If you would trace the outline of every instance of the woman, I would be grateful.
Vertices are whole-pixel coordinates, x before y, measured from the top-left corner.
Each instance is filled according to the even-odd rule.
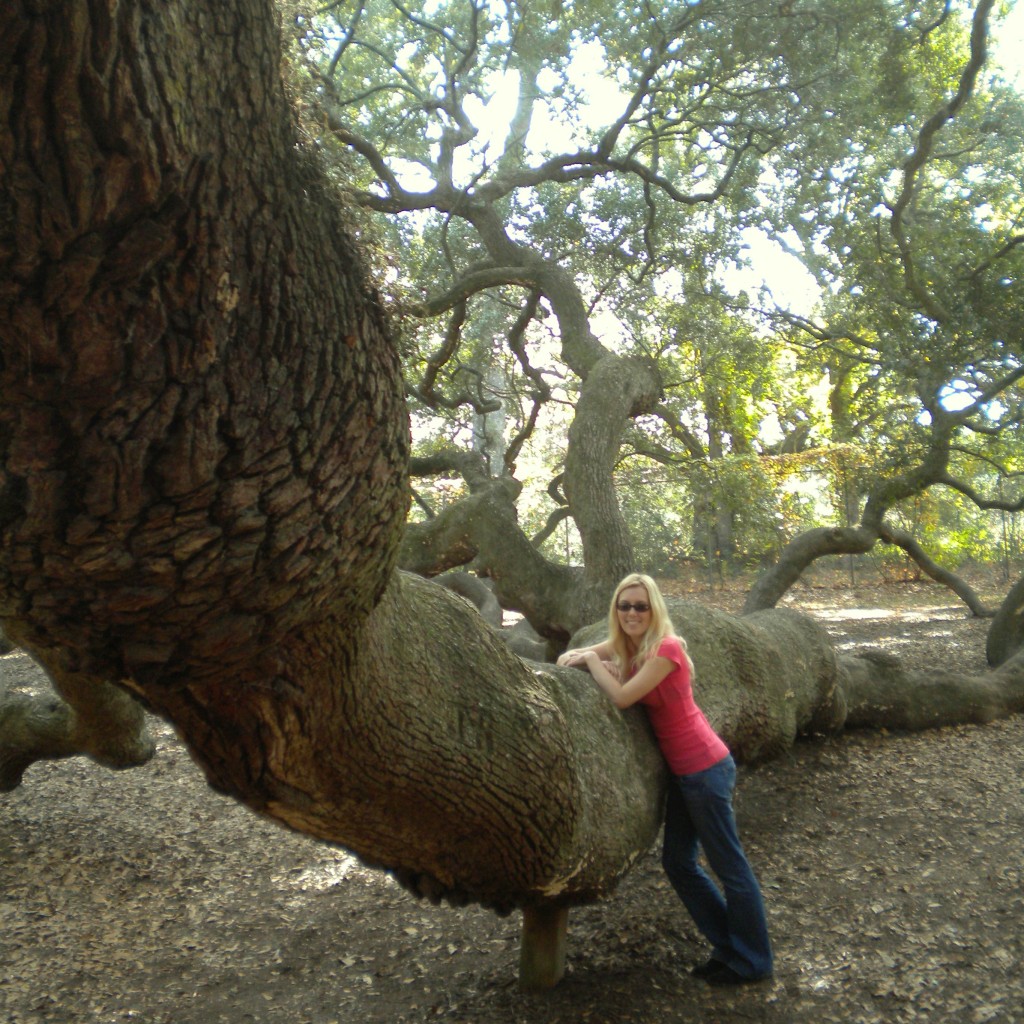
[[[559,656],[557,664],[584,667],[620,709],[642,702],[672,775],[667,802],[662,864],[675,890],[713,948],[709,961],[693,969],[694,974],[717,986],[755,982],[772,976],[773,961],[761,891],[739,841],[732,805],[736,768],[731,754],[694,701],[691,683],[693,668],[683,640],[675,635],[665,602],[655,582],[646,575],[632,574],[619,583],[609,610],[609,639],[591,647],[570,650]],[[698,863],[698,843],[722,884],[723,894]]]

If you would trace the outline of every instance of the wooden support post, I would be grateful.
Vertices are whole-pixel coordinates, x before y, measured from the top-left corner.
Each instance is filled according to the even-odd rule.
[[[564,975],[566,963],[568,907],[528,907],[523,909],[519,985],[524,990],[541,990],[553,988]]]

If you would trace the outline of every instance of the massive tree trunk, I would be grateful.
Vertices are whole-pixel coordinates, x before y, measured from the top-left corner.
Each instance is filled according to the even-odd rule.
[[[157,710],[174,722],[190,742],[201,735],[200,760],[212,785],[295,829],[344,845],[371,863],[388,868],[425,896],[477,901],[506,911],[517,905],[588,901],[610,890],[627,866],[652,842],[660,820],[659,760],[641,715],[621,716],[572,673],[531,668],[513,655],[464,600],[417,576],[397,573],[352,645],[344,622],[327,616],[286,637],[265,677],[223,679],[215,686],[163,693]]]
[[[335,206],[324,201],[324,183],[299,148],[277,69],[279,47],[272,11],[265,2],[207,6],[97,2],[5,5],[3,97],[15,98],[3,119],[3,323],[2,613],[22,621],[26,641],[47,660],[78,670],[173,688],[274,647],[284,633],[331,605],[345,617],[362,618],[385,587],[406,508],[407,434],[396,355]]]
[[[606,891],[652,839],[658,825],[660,760],[639,714],[623,717],[568,669],[537,673],[512,656],[460,598],[392,571],[406,511],[407,420],[396,351],[326,180],[299,146],[278,72],[278,45],[270,0],[218,4],[14,1],[0,11],[4,112],[0,128],[0,323],[3,331],[0,376],[0,618],[54,677],[86,682],[66,692],[82,708],[114,682],[175,723],[213,785],[287,825],[346,846],[425,888],[502,907],[586,900]],[[27,742],[11,733],[2,742],[10,749]]]

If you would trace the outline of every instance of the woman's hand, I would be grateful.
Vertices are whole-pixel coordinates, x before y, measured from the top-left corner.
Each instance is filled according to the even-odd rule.
[[[558,657],[556,661],[556,665],[563,666],[578,667],[586,664],[586,655],[594,652],[583,649],[572,649],[565,652]]]

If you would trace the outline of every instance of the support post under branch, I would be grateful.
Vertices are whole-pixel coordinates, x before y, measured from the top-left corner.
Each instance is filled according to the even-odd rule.
[[[534,991],[552,988],[564,976],[566,961],[568,907],[526,907],[523,911],[519,981],[521,989]]]

